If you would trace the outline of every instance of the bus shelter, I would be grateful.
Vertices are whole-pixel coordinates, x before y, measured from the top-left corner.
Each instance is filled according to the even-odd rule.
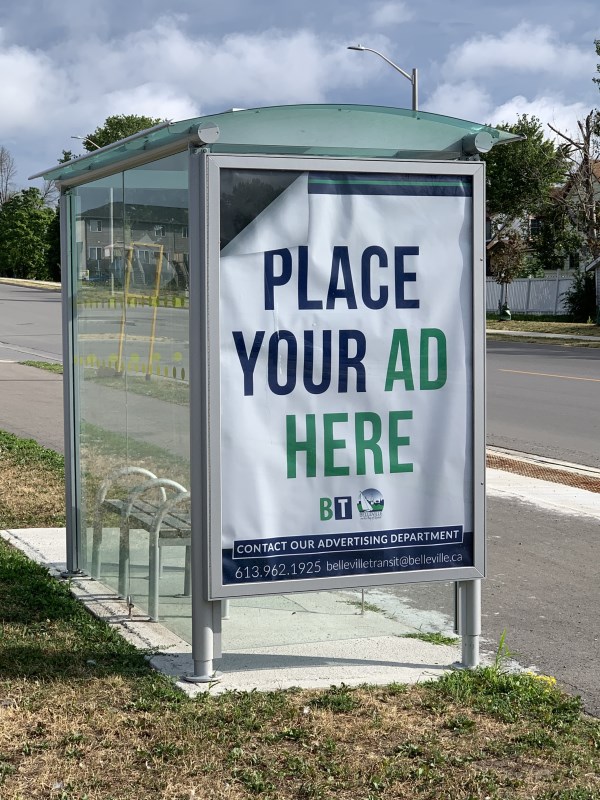
[[[61,188],[61,213],[68,572],[88,574],[193,644],[194,680],[211,681],[220,651],[221,617],[229,598],[432,581],[456,582],[460,589],[464,663],[473,666],[478,660],[479,582],[485,574],[484,471],[485,171],[479,155],[519,137],[485,125],[406,109],[344,105],[299,105],[239,110],[157,126],[42,173]]]

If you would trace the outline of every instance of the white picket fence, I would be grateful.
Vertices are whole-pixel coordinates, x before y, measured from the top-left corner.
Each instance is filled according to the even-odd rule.
[[[507,304],[512,313],[543,314],[568,314],[564,301],[564,293],[570,288],[573,278],[573,273],[558,271],[544,278],[525,278],[515,279],[507,288]],[[486,282],[486,307],[488,312],[497,312],[503,288],[491,278],[487,277]]]

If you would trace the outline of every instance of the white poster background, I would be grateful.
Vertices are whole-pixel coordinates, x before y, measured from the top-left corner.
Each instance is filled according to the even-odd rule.
[[[221,254],[220,275],[222,548],[229,548],[235,541],[316,534],[371,532],[401,528],[462,525],[465,531],[473,531],[472,458],[472,197],[308,194],[305,172],[230,243]],[[268,338],[279,329],[293,332],[298,342],[297,382],[291,395],[273,395],[267,383]],[[419,339],[422,328],[441,329],[447,342],[447,381],[441,389],[422,391],[419,386]],[[367,475],[356,475],[353,414],[366,411],[376,412],[381,418],[384,474],[374,474],[370,454],[366,453]],[[338,331],[360,329],[366,337],[366,393],[359,392],[351,369],[347,393],[338,393]],[[332,330],[332,372],[330,388],[323,394],[310,394],[303,386],[303,331],[315,331],[315,364],[320,364],[322,330]],[[306,477],[306,455],[297,454],[297,478],[287,478],[286,417],[296,414],[299,440],[304,438],[304,415],[315,414],[317,434],[317,477]],[[325,309],[333,246],[348,246],[358,309],[349,309],[343,299],[332,310]],[[389,303],[381,310],[366,309],[361,300],[361,254],[371,244],[385,248],[390,263],[387,269],[372,268],[373,295],[380,284],[389,286]],[[402,381],[395,381],[393,392],[384,391],[392,338],[394,328],[407,329],[415,390],[407,391]],[[264,252],[285,247],[292,251],[294,267],[290,283],[274,288],[275,310],[264,310]],[[349,422],[335,424],[334,437],[346,439],[347,450],[335,450],[335,464],[350,466],[350,476],[323,477],[323,413],[348,412]],[[412,411],[413,419],[399,423],[399,433],[410,437],[410,444],[399,449],[400,461],[413,463],[413,472],[390,474],[387,453],[387,416],[390,411]],[[419,300],[419,308],[396,309],[394,301],[394,247],[418,246],[420,255],[405,257],[405,271],[416,273],[416,282],[405,284],[405,298]],[[243,374],[231,332],[242,330],[248,354],[257,331],[266,331],[254,372],[254,394],[245,397]],[[297,246],[309,245],[308,298],[323,300],[323,310],[298,310]],[[321,521],[320,497],[352,496],[353,519]],[[382,493],[385,505],[381,518],[362,520],[356,510],[360,492],[373,487]],[[284,384],[287,369],[285,344],[280,344],[280,382]],[[436,361],[433,357],[431,378],[436,376]],[[317,366],[314,381],[321,377]]]

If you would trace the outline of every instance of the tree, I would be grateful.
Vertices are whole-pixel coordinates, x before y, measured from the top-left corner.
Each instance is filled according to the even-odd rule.
[[[494,257],[490,262],[490,271],[496,281],[502,288],[499,304],[499,311],[501,315],[508,307],[508,286],[514,279],[520,275],[523,269],[526,250],[526,243],[520,231],[514,228],[505,228],[498,236],[494,251]]]
[[[61,257],[60,234],[60,207],[58,206],[54,209],[54,214],[50,221],[47,229],[46,240],[47,245],[46,266],[46,270],[49,280],[61,282]]]
[[[600,255],[600,223],[598,210],[600,189],[600,142],[597,133],[599,114],[593,109],[584,120],[577,121],[580,137],[575,138],[550,125],[550,129],[564,141],[563,151],[570,165],[570,173],[563,190],[557,198],[569,219],[573,229],[578,232],[582,240],[584,257],[590,261]]]
[[[14,192],[14,187],[12,182],[16,174],[16,169],[13,158],[9,152],[4,146],[0,146],[0,207],[11,197]]]
[[[501,124],[496,127],[527,137],[524,141],[512,144],[497,146],[483,157],[486,163],[487,187],[487,206],[489,215],[501,215],[507,223],[536,214],[545,203],[553,187],[563,182],[568,170],[568,166],[564,150],[545,137],[542,124],[538,118],[521,115],[514,125]]]
[[[525,137],[521,142],[496,147],[483,157],[486,163],[487,199],[487,211],[491,226],[491,236],[487,244],[489,271],[503,288],[502,295],[506,299],[508,284],[521,275],[539,269],[540,261],[536,246],[541,244],[541,240],[532,239],[530,221],[534,218],[545,218],[544,242],[547,256],[548,245],[556,241],[548,227],[555,220],[549,215],[544,217],[551,205],[552,193],[556,186],[563,181],[567,172],[567,163],[564,151],[544,136],[542,124],[538,118],[521,115],[514,125],[501,124],[497,127]]]
[[[586,322],[596,316],[595,280],[593,271],[584,271],[578,270],[575,274],[572,284],[568,290],[564,293],[565,304],[570,315],[576,322]]]
[[[83,145],[86,150],[91,152],[99,147],[103,147],[114,142],[132,135],[157,124],[162,120],[146,116],[130,115],[115,115],[107,117],[102,126],[97,127],[94,131],[83,138]]]
[[[569,257],[579,254],[582,244],[580,233],[570,223],[569,218],[563,205],[558,199],[563,191],[562,187],[553,192],[548,202],[536,216],[536,227],[532,231],[530,239],[532,268],[534,272],[545,269],[561,269]]]
[[[47,234],[49,225],[54,215],[54,211],[45,205],[41,194],[37,188],[29,188],[13,195],[0,208],[0,264],[0,275],[7,277],[15,277],[37,279],[49,279],[47,264],[48,242]]]

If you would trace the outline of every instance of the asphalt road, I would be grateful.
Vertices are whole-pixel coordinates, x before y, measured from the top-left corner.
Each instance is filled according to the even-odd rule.
[[[600,467],[600,349],[554,345],[487,341],[487,444],[589,466]]]
[[[38,289],[34,289],[0,283],[0,361],[12,360],[16,361],[33,360],[62,361],[61,306],[60,292]]]
[[[600,685],[598,659],[600,652],[600,616],[598,612],[598,548],[600,533],[598,520],[591,517],[575,517],[543,510],[527,503],[493,497],[488,499],[488,577],[482,588],[482,634],[488,643],[498,643],[502,633],[506,629],[506,644],[520,665],[536,667],[545,674],[553,675],[566,690],[581,695],[587,712],[600,717]]]

